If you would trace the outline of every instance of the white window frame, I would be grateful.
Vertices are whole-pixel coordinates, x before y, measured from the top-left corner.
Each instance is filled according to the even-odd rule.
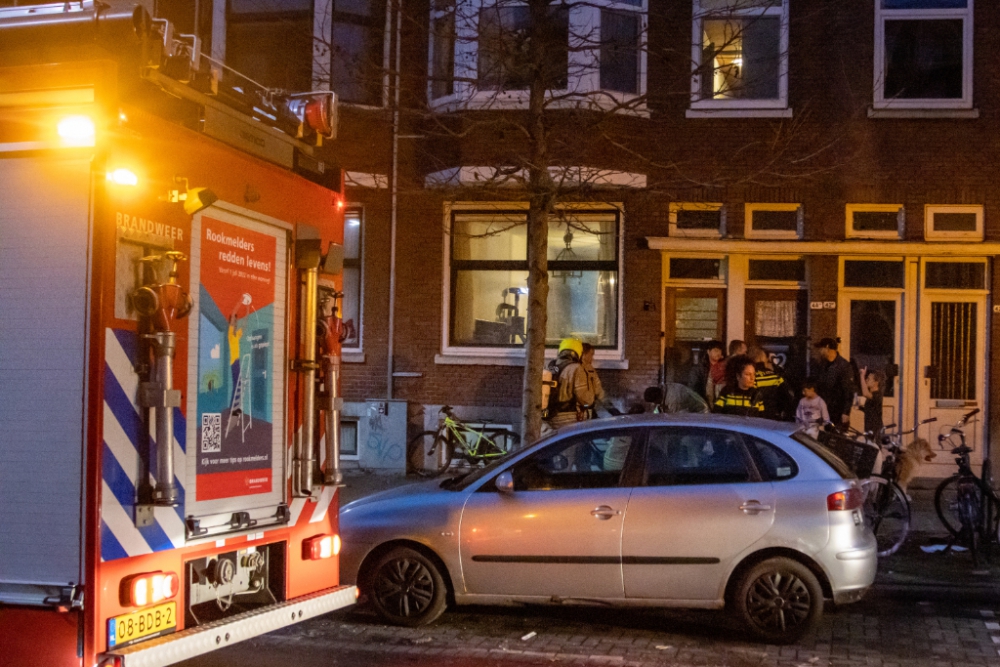
[[[744,224],[744,237],[750,239],[801,239],[803,234],[803,208],[801,204],[793,203],[746,203],[744,209],[745,213]],[[758,211],[796,211],[796,230],[760,230],[754,229],[753,224],[754,213]]]
[[[347,223],[347,212],[357,211],[360,226],[358,244],[358,279],[359,283],[358,290],[358,312],[356,325],[358,341],[358,346],[342,348],[342,356],[345,362],[364,361],[364,312],[365,290],[365,256],[366,208],[360,204],[349,204],[344,206],[345,216],[345,227]],[[345,249],[345,260],[355,258],[347,258]]]
[[[668,223],[668,236],[675,237],[710,238],[722,238],[726,233],[726,206],[722,203],[714,202],[670,202],[668,210],[669,214]],[[719,211],[719,228],[714,230],[684,229],[678,229],[677,224],[678,212],[684,210]]]
[[[973,256],[967,257],[920,257],[920,288],[924,294],[939,295],[988,295],[990,291],[990,267],[987,259]],[[984,284],[983,288],[926,287],[928,263],[973,264],[984,265]]]
[[[906,291],[907,278],[906,271],[906,257],[899,255],[841,255],[838,260],[838,290],[850,294],[857,293],[902,294]],[[845,286],[845,269],[847,261],[870,262],[881,262],[901,264],[904,278],[903,287],[873,287]]]
[[[905,207],[901,204],[846,204],[845,209],[845,238],[872,239],[888,239],[897,240],[902,239],[905,226]],[[897,212],[897,229],[893,231],[867,231],[854,229],[854,215],[858,212]]]
[[[984,237],[983,205],[925,205],[925,239],[929,241],[982,241]],[[934,229],[934,216],[938,213],[972,213],[976,215],[976,231],[938,231]]]
[[[972,92],[973,84],[973,28],[974,0],[967,0],[966,8],[904,9],[883,9],[881,0],[875,0],[874,96],[873,108],[881,109],[971,109],[973,102]],[[941,20],[944,19],[963,19],[962,97],[949,99],[902,99],[885,97],[884,86],[886,76],[885,31],[885,22],[889,20]]]
[[[649,115],[645,102],[647,74],[648,0],[643,0],[640,6],[609,0],[569,4],[568,84],[566,89],[546,91],[547,104],[552,108],[589,108],[645,117]],[[433,34],[433,22],[454,10],[455,14],[455,49],[452,94],[433,98],[433,81],[428,80],[427,97],[430,108],[437,111],[449,111],[471,109],[522,109],[528,107],[529,90],[482,90],[478,88],[478,26],[480,9],[498,4],[498,0],[456,0],[456,7],[443,10],[431,8],[427,71],[432,79],[436,46]],[[637,13],[640,17],[638,80],[638,94],[600,89],[600,34],[602,9]],[[499,0],[509,7],[527,4],[514,0]]]
[[[800,262],[805,260],[805,256],[801,255],[792,255],[784,254],[782,255],[751,255],[747,257],[745,283],[747,288],[760,289],[766,289],[770,288],[779,289],[796,289],[807,288],[809,284],[809,262],[805,262],[804,269],[804,277],[802,281],[786,280],[757,280],[751,279],[749,261],[795,261]]]
[[[733,8],[723,12],[701,8],[701,0],[693,0],[692,43],[691,47],[692,67],[690,110],[718,111],[723,110],[746,110],[746,114],[736,114],[736,116],[758,116],[762,110],[782,111],[788,109],[788,81],[789,63],[788,59],[789,37],[789,0],[781,0],[770,7],[740,7],[741,1],[750,4],[747,0],[732,0]],[[720,19],[745,17],[756,18],[766,16],[780,16],[780,29],[778,83],[779,93],[777,99],[727,99],[721,100],[701,98],[701,68],[703,53],[703,38],[702,21],[706,19]]]
[[[435,356],[436,364],[524,365],[525,347],[506,347],[460,346],[451,344],[451,265],[452,261],[450,237],[451,214],[468,211],[483,212],[497,211],[497,213],[528,210],[528,202],[454,202],[445,204],[442,229],[443,249],[443,306],[441,316],[441,354]],[[594,202],[593,204],[583,203],[563,204],[556,207],[569,211],[574,210],[593,212],[617,213],[619,217],[617,245],[617,320],[616,327],[617,347],[612,349],[595,348],[595,362],[601,362],[598,367],[627,369],[629,363],[624,357],[624,298],[625,288],[624,233],[626,217],[623,203]],[[546,358],[554,358],[557,352],[555,348],[546,348]]]
[[[729,276],[729,256],[724,254],[709,254],[672,253],[663,255],[662,264],[662,280],[664,285],[697,288],[703,287],[708,288],[726,287]],[[711,261],[719,261],[719,273],[717,279],[673,277],[670,272],[670,262],[675,259],[687,259]]]

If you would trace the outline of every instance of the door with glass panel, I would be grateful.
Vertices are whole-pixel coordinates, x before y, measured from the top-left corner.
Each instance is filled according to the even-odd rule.
[[[840,348],[841,355],[847,358],[859,369],[865,369],[869,372],[881,372],[885,380],[882,390],[883,398],[883,425],[899,424],[899,398],[900,388],[899,367],[902,339],[902,295],[869,294],[851,294],[842,299],[840,334],[842,340]],[[851,424],[855,429],[864,430],[864,413],[859,408],[852,412]],[[863,394],[861,387],[856,387],[856,392],[859,396]]]
[[[745,293],[745,338],[748,345],[762,348],[766,351],[773,362],[781,367],[787,381],[797,388],[806,377],[808,349],[807,333],[808,301],[807,291],[798,289],[747,289]]]
[[[923,261],[921,275],[923,288],[920,309],[917,419],[936,417],[938,422],[931,424],[930,435],[934,441],[964,414],[976,408],[983,410],[966,428],[967,444],[974,450],[970,457],[974,464],[983,461],[984,396],[986,357],[986,262]],[[953,457],[942,451],[932,463],[923,468],[921,474],[944,477],[954,472]]]
[[[666,287],[664,298],[664,360],[666,381],[692,385],[693,369],[704,363],[707,343],[713,340],[725,341],[725,319],[726,305],[724,288],[690,288]],[[691,387],[700,393],[704,393],[704,387]]]
[[[841,338],[840,354],[851,361],[857,369],[865,368],[871,372],[880,371],[886,380],[882,388],[883,400],[883,424],[888,425],[901,423],[900,407],[906,400],[905,394],[909,391],[912,406],[912,389],[902,382],[900,368],[904,348],[913,350],[913,342],[905,341],[904,313],[905,263],[902,258],[889,260],[845,258],[842,263],[842,287],[838,308],[838,334]],[[856,409],[852,414],[851,424],[855,429],[864,430],[864,413]],[[862,395],[861,387],[856,387],[857,394]]]

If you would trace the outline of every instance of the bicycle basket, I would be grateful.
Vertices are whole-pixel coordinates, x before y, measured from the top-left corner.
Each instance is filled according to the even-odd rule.
[[[829,449],[837,456],[860,478],[867,478],[871,476],[879,453],[879,447],[852,439],[836,432],[822,431],[819,435],[819,441]]]

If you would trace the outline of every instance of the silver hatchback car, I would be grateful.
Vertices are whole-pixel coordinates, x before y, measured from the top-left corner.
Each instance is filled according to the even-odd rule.
[[[567,428],[501,460],[461,476],[397,488],[352,502],[341,509],[342,578],[356,582],[380,616],[389,623],[416,626],[435,621],[451,600],[457,604],[586,604],[729,609],[755,639],[777,643],[794,641],[813,626],[822,614],[825,597],[842,604],[860,599],[875,579],[877,542],[863,518],[861,489],[849,468],[793,424],[709,415],[653,414],[586,422]]]

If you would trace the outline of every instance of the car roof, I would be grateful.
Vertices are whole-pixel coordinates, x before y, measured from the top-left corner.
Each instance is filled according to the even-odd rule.
[[[647,413],[643,414],[589,420],[560,428],[556,433],[560,436],[576,433],[583,433],[619,427],[639,427],[668,425],[681,426],[714,427],[756,435],[765,438],[777,435],[787,436],[801,430],[801,426],[793,422],[785,422],[756,418],[714,414],[680,413]]]

